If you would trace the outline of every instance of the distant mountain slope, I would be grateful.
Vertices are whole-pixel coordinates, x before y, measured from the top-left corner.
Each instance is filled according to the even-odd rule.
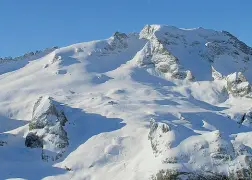
[[[9,72],[14,71],[23,67],[29,63],[29,61],[33,60],[38,59],[46,55],[50,53],[59,47],[51,47],[53,48],[48,48],[42,51],[30,52],[25,54],[21,56],[15,57],[16,58],[9,57],[1,58],[0,56],[0,74],[3,74]]]
[[[61,48],[56,48],[18,58],[0,59],[0,83],[1,87],[0,100],[0,179],[20,178],[25,179],[40,179],[131,180],[205,179],[251,179],[252,175],[252,91],[251,87],[252,79],[252,49],[226,31],[221,32],[202,28],[190,29],[182,29],[170,26],[158,25],[146,25],[140,33],[125,34],[118,32],[108,39],[81,43]]]

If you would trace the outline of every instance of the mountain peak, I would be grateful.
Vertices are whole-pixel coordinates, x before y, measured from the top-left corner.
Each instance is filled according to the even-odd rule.
[[[114,33],[113,36],[114,38],[119,39],[119,40],[128,38],[128,36],[124,33],[118,32],[118,31]]]
[[[186,29],[162,25],[146,25],[140,33],[126,33],[116,32],[107,39],[76,44],[39,54],[31,54],[20,59],[6,62],[0,64],[0,82],[2,89],[0,96],[0,170],[0,179],[20,178],[27,179],[100,179],[109,180],[113,179],[132,180],[152,179],[156,180],[177,178],[188,179],[250,179],[252,172],[252,145],[251,141],[252,129],[252,111],[251,107],[252,89],[252,60],[251,49],[236,37],[225,31],[221,32],[202,28]]]

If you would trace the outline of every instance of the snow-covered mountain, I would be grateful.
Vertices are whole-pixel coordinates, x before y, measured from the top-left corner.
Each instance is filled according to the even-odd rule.
[[[0,179],[32,179],[121,180],[144,180],[195,179],[252,179],[252,87],[252,49],[225,30],[221,32],[202,28],[190,29],[180,29],[172,26],[146,25],[140,33],[125,34],[118,32],[108,39],[77,44],[66,47],[49,49],[41,52],[28,54],[22,57],[0,59]]]

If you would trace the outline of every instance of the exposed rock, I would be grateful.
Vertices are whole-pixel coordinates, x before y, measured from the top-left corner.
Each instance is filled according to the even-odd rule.
[[[108,104],[110,105],[114,105],[119,104],[117,102],[113,101],[109,101]]]
[[[7,144],[7,142],[3,141],[0,140],[0,146],[3,146]]]
[[[46,96],[44,97],[40,97],[36,103],[35,104],[33,110],[32,119],[29,125],[30,129],[30,130],[35,129],[41,129],[45,127],[46,126],[52,126],[56,124],[56,122],[60,122],[60,123],[63,127],[67,121],[67,119],[63,111],[58,103],[54,101],[51,97]]]
[[[32,119],[29,124],[29,128],[30,132],[26,137],[25,146],[33,148],[43,148],[42,153],[42,160],[56,160],[62,155],[69,143],[68,142],[67,134],[63,127],[67,121],[67,119],[59,103],[58,103],[50,97],[46,96],[44,97],[40,97],[34,106],[33,110]]]
[[[117,49],[124,49],[128,47],[127,40],[128,36],[125,33],[115,32],[112,38],[112,41],[110,42],[108,47],[106,47],[107,50],[114,51]]]
[[[241,125],[242,124],[246,126],[252,126],[252,107],[250,110],[242,115],[240,120],[237,122]]]
[[[116,39],[121,40],[128,38],[128,37],[125,33],[115,32],[113,35]]]
[[[247,156],[243,155],[245,156],[239,156],[232,166],[229,171],[229,179],[234,180],[238,179],[243,180],[251,180],[252,178],[252,156]]]
[[[151,120],[150,125],[150,131],[148,137],[148,138],[151,142],[151,145],[154,152],[157,155],[168,149],[169,149],[170,145],[169,138],[169,131],[171,130],[169,126],[167,124],[159,122],[155,122],[154,120]]]
[[[239,142],[235,142],[234,140],[233,144],[235,155],[235,157],[238,157],[243,155],[250,156],[252,155],[252,151],[251,148]]]
[[[201,139],[205,140],[200,142],[198,141],[189,140],[188,142],[189,144],[184,145],[178,149],[180,149],[179,153],[174,156],[169,153],[165,153],[165,148],[168,149],[170,148],[164,145],[170,143],[170,139],[172,135],[168,133],[172,131],[167,125],[163,123],[159,123],[152,121],[151,123],[149,137],[153,149],[156,154],[161,154],[164,159],[162,162],[164,164],[174,164],[182,162],[186,162],[197,168],[191,172],[184,172],[176,169],[172,170],[173,169],[160,170],[156,175],[152,176],[152,180],[189,179],[193,180],[210,179],[217,180],[228,179],[232,180],[241,179],[246,179],[250,180],[252,177],[252,153],[251,149],[240,142],[234,142],[232,143],[224,139],[219,131],[214,131],[207,134],[201,135]],[[197,161],[195,157],[199,157],[205,160],[206,164],[201,164],[201,162]],[[219,171],[224,168],[229,170],[227,171]],[[207,171],[211,168],[211,172]],[[190,156],[187,158],[188,154]]]
[[[185,71],[181,68],[179,64],[179,60],[168,51],[164,46],[164,45],[157,40],[152,38],[138,54],[136,57],[137,57],[137,62],[140,66],[144,66],[148,68],[155,68],[156,71],[175,79],[184,79],[193,80],[194,78],[191,72]]]
[[[38,137],[35,133],[31,132],[26,136],[25,143],[25,144],[27,147],[34,148],[43,148],[43,141],[39,136]]]
[[[41,51],[30,52],[26,53],[23,55],[15,57],[9,57],[1,58],[0,56],[0,64],[3,63],[13,61],[17,61],[26,59],[28,60],[32,59],[37,58],[46,54],[48,54],[57,49],[59,48],[56,45],[55,47],[49,48],[47,48]]]
[[[58,55],[55,55],[53,59],[52,59],[50,63],[53,64],[63,59],[62,58],[62,57]]]
[[[224,34],[230,37],[229,42],[233,44],[233,46],[241,50],[243,53],[252,55],[252,48],[248,46],[243,42],[241,41],[233,35],[230,33],[226,31],[222,31]]]
[[[179,38],[183,39],[183,37],[177,37],[172,34],[165,34],[164,37],[160,38],[157,34],[157,32],[160,27],[159,25],[148,25],[144,27],[144,28],[140,33],[140,38],[149,40],[148,42],[143,49],[139,54],[139,56],[137,56],[137,62],[138,62],[140,66],[153,66],[157,72],[164,74],[164,76],[170,77],[171,78],[184,80],[185,79],[190,80],[190,81],[195,79],[192,72],[189,70],[184,70],[184,69],[180,64],[180,63],[179,59],[168,50],[166,46],[172,44],[176,44],[175,42],[171,42],[172,38],[177,40]],[[166,36],[173,37],[171,38],[166,39]]]
[[[68,171],[72,171],[72,169],[66,166],[65,165],[65,169]]]
[[[208,42],[206,46],[207,47],[207,51],[205,56],[209,56],[208,57],[210,61],[210,62],[214,62],[214,59],[218,56],[222,55],[228,52],[229,50],[229,48],[227,44],[222,41],[215,40],[211,42]]]
[[[214,80],[222,80],[223,79],[223,75],[216,70],[215,70],[213,66],[212,67],[212,76]]]
[[[234,96],[240,96],[242,97],[248,95],[250,92],[251,94],[251,86],[247,80],[246,79],[244,75],[240,72],[231,74],[227,76],[226,81],[227,79],[227,88],[228,92]]]
[[[153,38],[153,35],[155,32],[156,31],[162,26],[159,25],[146,25],[142,30],[140,33],[140,38],[149,39]]]
[[[181,172],[173,170],[160,170],[156,175],[151,178],[153,180],[189,180],[227,180],[229,179],[227,176],[223,175],[216,174],[209,172],[195,172],[197,173],[189,172]]]
[[[203,29],[204,28],[199,28],[187,31],[197,38],[189,38],[184,29],[180,29],[172,26],[152,25],[146,25],[140,33],[140,38],[148,40],[149,46],[147,43],[142,53],[142,57],[137,56],[139,64],[144,66],[153,65],[156,71],[162,73],[165,77],[169,77],[177,79],[200,80],[211,80],[209,74],[212,73],[213,79],[222,79],[222,75],[219,73],[228,74],[233,73],[234,69],[227,67],[226,72],[224,72],[219,66],[223,61],[227,61],[234,66],[236,71],[240,71],[244,72],[249,71],[248,64],[252,57],[252,49],[229,33]],[[197,66],[189,66],[190,62],[197,64],[199,63],[205,71],[205,76],[201,76],[201,68],[197,68]],[[191,73],[191,78],[187,76],[187,71]],[[211,72],[211,68],[216,70]],[[229,60],[224,60],[228,58]]]
[[[246,111],[245,119],[244,123],[246,123],[250,125],[252,124],[252,109],[250,109],[247,113]]]

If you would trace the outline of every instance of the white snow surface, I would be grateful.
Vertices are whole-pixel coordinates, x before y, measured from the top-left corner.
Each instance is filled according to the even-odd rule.
[[[18,61],[0,63],[0,179],[13,179],[80,180],[144,180],[149,179],[161,169],[174,169],[188,172],[195,171],[207,171],[227,174],[231,164],[224,162],[215,162],[212,157],[216,154],[216,149],[223,147],[233,160],[229,163],[244,163],[242,157],[234,155],[232,149],[242,145],[251,150],[252,146],[251,135],[251,126],[237,124],[243,114],[247,112],[252,106],[252,99],[244,97],[233,97],[225,91],[226,78],[213,79],[212,67],[224,77],[235,72],[242,72],[248,81],[252,84],[252,51],[247,54],[235,46],[229,36],[222,32],[200,28],[192,29],[180,29],[172,26],[152,25],[144,28],[141,33],[133,33],[121,38],[115,35],[108,39],[77,44],[57,49],[42,57],[27,60],[24,65]],[[64,105],[64,112],[68,120],[65,127],[69,141],[69,145],[61,158],[53,162],[44,162],[41,158],[41,149],[31,149],[24,146],[25,137],[29,130],[28,124],[32,117],[32,112],[34,104],[40,96],[47,96]],[[148,138],[150,130],[150,123],[153,121],[167,124],[171,131],[160,138],[155,137],[155,141],[159,143],[160,153],[155,153]],[[185,79],[175,79],[170,76],[170,72],[158,71],[162,63],[169,66],[174,71],[189,71],[196,78],[192,81]],[[177,58],[179,62],[171,60],[157,50],[161,45],[172,55]],[[168,159],[177,161],[172,163],[163,163]],[[149,64],[140,64],[143,60]],[[162,134],[160,129],[156,134]]]

